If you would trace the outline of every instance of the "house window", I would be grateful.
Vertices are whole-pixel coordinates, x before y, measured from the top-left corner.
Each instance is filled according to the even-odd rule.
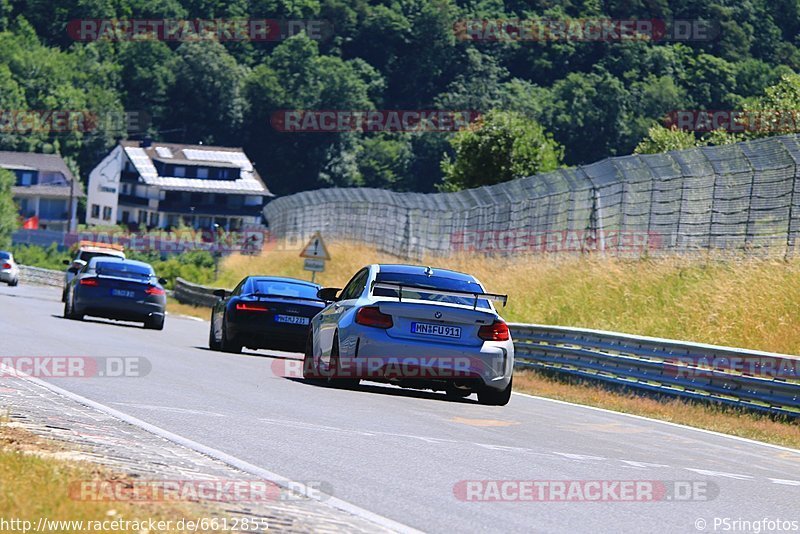
[[[174,176],[177,177],[185,177],[186,175],[186,168],[183,166],[175,166],[174,169]]]
[[[18,173],[18,185],[23,186],[29,186],[34,185],[34,178],[35,174],[30,171],[26,171]]]
[[[143,210],[139,210],[138,215],[138,223],[141,224],[146,224],[147,220],[147,212]]]
[[[100,206],[96,204],[92,204],[91,207],[91,217],[94,218],[99,218],[100,214]]]
[[[197,171],[197,178],[204,179],[208,178],[209,172],[208,173],[208,168],[202,167],[198,167],[196,171]]]
[[[112,211],[112,207],[104,206],[103,209],[103,220],[107,221],[111,220]]]
[[[154,227],[158,225],[158,221],[159,215],[157,212],[151,212],[149,218],[149,225]]]

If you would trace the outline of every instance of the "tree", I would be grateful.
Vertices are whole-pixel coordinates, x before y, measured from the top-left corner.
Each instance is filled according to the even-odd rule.
[[[634,153],[639,154],[650,154],[661,153],[674,150],[679,150],[691,148],[701,145],[693,132],[679,129],[673,125],[670,129],[658,124],[650,128],[647,135],[635,148]]]
[[[9,248],[11,244],[11,238],[12,232],[18,227],[18,212],[17,207],[13,200],[12,189],[15,183],[15,175],[11,172],[5,169],[0,169],[0,248]]]
[[[441,163],[445,179],[442,189],[451,191],[505,182],[513,179],[553,170],[561,166],[563,155],[563,147],[556,143],[540,124],[517,113],[492,110],[469,127],[457,133],[450,142],[455,152],[455,162],[446,157]]]

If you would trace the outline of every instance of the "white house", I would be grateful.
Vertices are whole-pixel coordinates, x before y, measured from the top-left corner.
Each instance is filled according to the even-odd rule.
[[[90,225],[127,224],[133,226],[144,225],[150,228],[171,228],[182,224],[196,228],[209,228],[216,224],[227,230],[237,230],[243,227],[262,224],[262,210],[267,198],[273,196],[242,149],[201,145],[188,145],[143,141],[122,141],[89,173],[86,223]]]

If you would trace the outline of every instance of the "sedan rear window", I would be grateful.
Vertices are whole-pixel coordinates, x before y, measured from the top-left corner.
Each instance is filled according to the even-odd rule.
[[[96,262],[95,269],[98,274],[103,274],[111,276],[116,276],[132,278],[148,278],[155,275],[152,267],[120,262],[104,262]]]
[[[431,276],[401,273],[377,273],[376,282],[382,282],[451,291],[460,291],[480,293],[484,292],[477,282],[438,276]],[[432,294],[416,289],[407,289],[403,288],[403,298],[458,304],[472,306],[476,300],[471,297],[458,297]],[[373,295],[377,297],[392,297],[397,298],[400,291],[382,288],[378,288],[373,291]],[[489,301],[485,299],[478,299],[478,306],[482,308],[490,308]]]
[[[12,257],[10,253],[2,251],[0,251],[0,260],[8,260]]]
[[[316,287],[303,284],[294,284],[287,282],[264,280],[254,280],[251,286],[252,292],[262,294],[275,296],[296,297],[310,299],[317,299],[317,291]]]

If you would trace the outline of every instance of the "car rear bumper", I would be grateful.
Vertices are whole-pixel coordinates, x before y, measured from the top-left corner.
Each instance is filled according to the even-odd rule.
[[[137,299],[127,299],[116,297],[103,297],[83,298],[77,295],[74,301],[74,309],[76,313],[86,315],[122,320],[141,321],[151,317],[164,316],[165,312],[165,303],[153,302]]]
[[[19,275],[17,269],[11,269],[9,270],[0,270],[0,282],[3,282],[7,283],[13,281],[17,279]]]
[[[395,380],[410,379],[421,381],[473,384],[478,384],[501,390],[507,386],[513,373],[514,357],[514,348],[511,340],[500,342],[485,342],[481,345],[471,346],[449,345],[445,343],[391,338],[384,330],[367,327],[357,327],[351,335],[340,339],[340,364],[344,372],[350,369],[361,374],[358,378]]]
[[[246,347],[280,350],[292,352],[304,352],[309,325],[292,325],[281,323],[277,323],[270,317],[261,322],[228,322],[227,327],[227,333],[228,339],[235,339]]]

